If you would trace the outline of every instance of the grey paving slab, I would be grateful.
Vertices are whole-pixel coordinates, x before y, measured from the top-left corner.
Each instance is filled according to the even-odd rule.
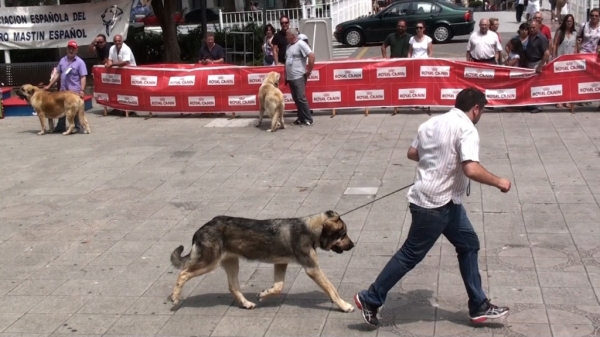
[[[467,320],[466,296],[453,247],[444,238],[434,245],[423,262],[394,287],[381,314],[383,325],[376,331],[365,327],[358,313],[341,313],[298,266],[289,266],[281,297],[266,300],[250,311],[238,307],[229,292],[225,273],[221,269],[189,281],[183,291],[184,301],[176,311],[167,299],[178,275],[168,260],[173,249],[183,243],[187,248],[196,229],[216,215],[225,214],[250,217],[293,217],[332,208],[342,213],[413,182],[416,166],[406,158],[406,150],[419,124],[430,118],[423,114],[340,114],[334,118],[317,114],[314,127],[292,126],[274,135],[255,128],[249,123],[255,116],[233,120],[194,118],[123,118],[88,114],[95,133],[88,135],[35,135],[39,124],[36,117],[2,119],[0,170],[3,174],[0,184],[0,336],[496,336],[591,336],[600,329],[600,162],[600,114],[581,112],[574,115],[550,109],[540,114],[486,112],[479,124],[482,163],[494,173],[512,179],[513,189],[505,195],[492,188],[473,183],[464,204],[482,245],[479,260],[484,288],[494,302],[511,306],[512,313],[507,320],[473,328]],[[344,216],[357,247],[345,254],[319,253],[322,268],[345,300],[351,302],[354,292],[368,286],[407,236],[411,220],[404,191]],[[248,300],[273,283],[273,267],[267,264],[242,262],[239,279]]]

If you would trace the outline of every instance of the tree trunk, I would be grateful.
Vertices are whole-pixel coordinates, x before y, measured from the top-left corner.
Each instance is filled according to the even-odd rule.
[[[174,16],[176,8],[175,2],[172,0],[164,0],[164,7],[162,0],[152,0],[151,4],[154,13],[158,18],[161,27],[164,46],[164,63],[179,63],[181,59],[181,51],[178,43],[177,32],[174,20]]]

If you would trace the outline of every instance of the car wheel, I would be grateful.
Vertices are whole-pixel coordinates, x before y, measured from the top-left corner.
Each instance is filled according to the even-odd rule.
[[[451,31],[449,26],[445,25],[441,25],[436,27],[435,28],[432,35],[433,41],[436,43],[441,43],[446,42],[452,39],[452,31]]]
[[[357,29],[350,29],[347,33],[346,31],[345,37],[344,39],[346,44],[355,47],[361,46],[364,42],[364,38],[362,32],[361,32]]]

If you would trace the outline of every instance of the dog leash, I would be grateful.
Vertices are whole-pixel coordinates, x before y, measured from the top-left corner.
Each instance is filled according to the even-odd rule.
[[[389,196],[396,193],[406,189],[414,185],[414,183],[411,184],[406,186],[405,186],[399,189],[385,195],[372,201],[353,209],[340,215],[341,216],[343,216],[355,211],[359,209]]]

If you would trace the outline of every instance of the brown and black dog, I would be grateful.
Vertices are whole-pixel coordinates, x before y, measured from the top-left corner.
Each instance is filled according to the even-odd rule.
[[[255,303],[248,301],[241,292],[238,277],[240,258],[274,264],[274,285],[270,288],[262,291],[258,296],[259,301],[282,292],[287,265],[293,262],[300,264],[308,275],[329,297],[343,312],[352,312],[354,307],[340,298],[336,289],[319,267],[316,248],[328,251],[333,251],[340,254],[353,248],[354,244],[347,234],[347,227],[338,213],[331,210],[305,217],[257,220],[237,217],[217,216],[197,230],[193,237],[191,252],[182,257],[183,246],[176,247],[171,256],[171,262],[173,266],[182,270],[179,275],[171,297],[175,305],[179,304],[181,291],[185,283],[191,279],[214,270],[220,263],[227,273],[230,291],[241,306],[247,309],[255,308]]]

